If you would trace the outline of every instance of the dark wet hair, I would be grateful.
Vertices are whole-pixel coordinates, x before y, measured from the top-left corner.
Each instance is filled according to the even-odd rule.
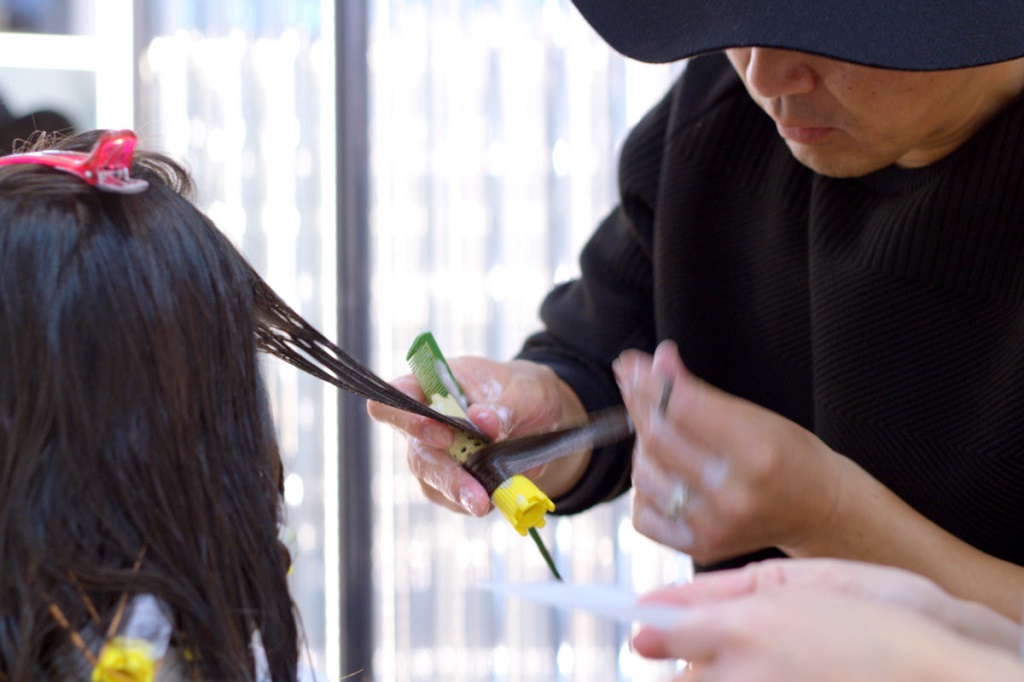
[[[281,463],[257,362],[253,272],[239,252],[188,199],[192,185],[185,171],[166,157],[137,151],[131,174],[151,184],[138,195],[107,194],[57,170],[34,165],[0,167],[0,680],[62,679],[60,661],[77,656],[69,632],[88,626],[90,601],[108,623],[124,594],[153,594],[166,602],[173,613],[174,645],[184,653],[190,678],[209,680],[255,679],[255,664],[249,643],[258,630],[273,680],[295,679],[299,646],[295,612],[277,539],[281,513]],[[62,140],[55,147],[89,151],[98,134],[88,133]],[[55,604],[67,618],[71,628],[62,627],[51,613]]]

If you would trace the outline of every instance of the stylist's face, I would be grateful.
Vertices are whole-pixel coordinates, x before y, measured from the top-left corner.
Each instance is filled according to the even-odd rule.
[[[927,166],[957,149],[1024,87],[1024,61],[1020,60],[967,69],[926,72],[898,71],[872,68],[792,51],[756,47],[730,49],[725,52],[755,102],[774,119],[778,131],[797,160],[817,172],[836,177],[860,176],[893,164],[908,168]]]

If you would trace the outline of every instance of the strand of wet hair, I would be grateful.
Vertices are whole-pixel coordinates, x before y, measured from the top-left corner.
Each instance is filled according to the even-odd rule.
[[[440,413],[395,388],[345,351],[326,338],[292,309],[253,271],[253,288],[256,312],[256,339],[258,348],[283,360],[315,377],[356,395],[402,410],[424,416],[453,428],[472,433],[488,442],[488,438],[471,422]]]

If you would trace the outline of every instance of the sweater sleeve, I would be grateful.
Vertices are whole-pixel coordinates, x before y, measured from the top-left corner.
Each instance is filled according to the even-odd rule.
[[[619,167],[620,204],[604,219],[581,252],[581,278],[557,286],[548,295],[539,310],[544,330],[528,338],[518,357],[550,366],[577,394],[588,412],[623,403],[610,366],[624,349],[637,348],[652,351],[655,344],[653,300],[653,274],[650,248],[656,190],[666,124],[669,118],[670,98],[666,98],[643,119],[625,141]],[[630,484],[632,439],[596,451],[584,476],[572,490],[556,501],[558,513],[576,513],[627,491]]]
[[[548,365],[575,391],[588,412],[623,403],[610,364],[627,348],[653,352],[659,338],[655,306],[656,279],[652,250],[662,172],[670,139],[677,131],[698,123],[702,114],[736,86],[737,80],[724,56],[716,55],[691,60],[682,75],[664,98],[633,128],[623,147],[619,164],[620,204],[604,219],[581,252],[581,277],[553,288],[542,304],[540,314],[544,330],[528,338],[518,357]],[[632,439],[595,451],[590,466],[576,486],[556,502],[559,513],[575,513],[615,497],[630,487]]]

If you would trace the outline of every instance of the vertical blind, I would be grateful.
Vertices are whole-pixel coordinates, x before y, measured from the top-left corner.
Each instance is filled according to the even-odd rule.
[[[138,132],[146,144],[187,162],[196,180],[198,204],[244,253],[269,284],[300,314],[330,336],[334,336],[335,274],[333,47],[330,14],[330,1],[298,0],[289,3],[247,0],[164,2],[149,0],[138,4],[139,63]],[[337,660],[338,618],[330,607],[337,604],[337,512],[336,477],[331,474],[338,458],[336,390],[272,358],[264,366],[285,472],[286,541],[294,557],[290,585],[300,614],[313,668],[330,672],[329,659]]]

